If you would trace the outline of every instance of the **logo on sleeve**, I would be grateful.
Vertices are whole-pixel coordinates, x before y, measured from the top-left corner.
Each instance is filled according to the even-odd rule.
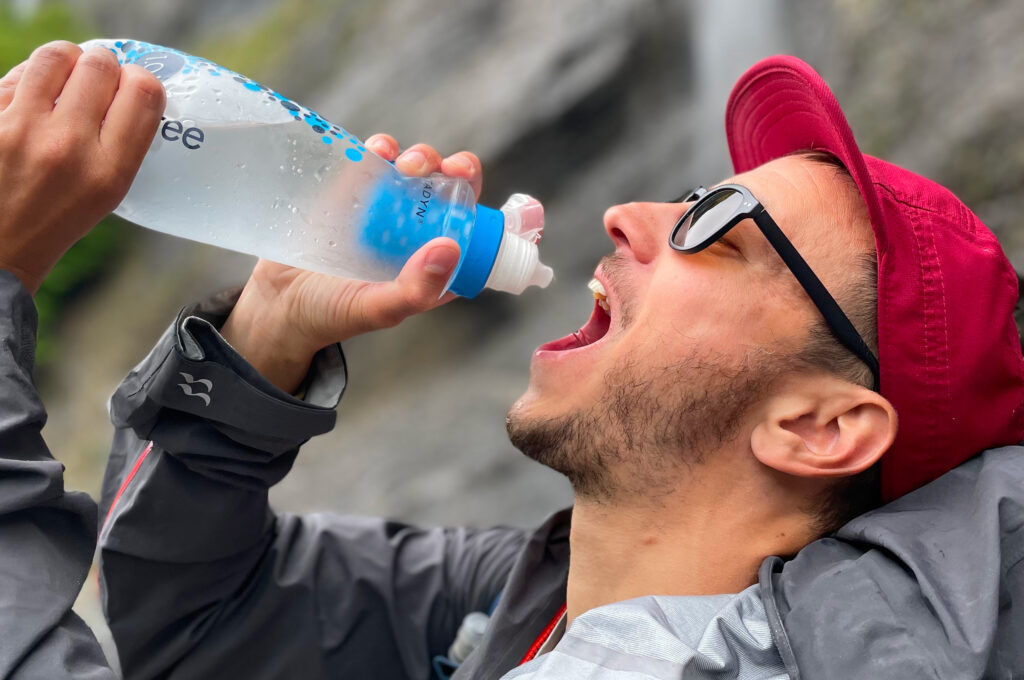
[[[179,383],[177,386],[181,388],[185,395],[195,397],[204,401],[206,406],[209,406],[211,401],[210,392],[212,392],[213,384],[211,380],[207,379],[200,379],[196,380],[192,375],[184,372],[179,372],[185,381],[185,383]],[[201,391],[193,391],[194,386],[198,390],[202,387],[206,387],[205,392]]]

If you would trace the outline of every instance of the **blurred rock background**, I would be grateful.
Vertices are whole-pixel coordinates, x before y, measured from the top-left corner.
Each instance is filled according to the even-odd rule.
[[[600,223],[605,207],[629,200],[668,200],[695,184],[715,181],[730,173],[721,116],[735,77],[759,58],[775,52],[793,52],[821,70],[843,104],[862,147],[942,182],[967,201],[998,234],[1015,265],[1024,267],[1024,181],[1024,4],[1010,0],[532,0],[456,3],[416,0],[70,0],[66,3],[0,0],[0,71],[23,59],[35,44],[53,38],[127,37],[176,46],[260,80],[361,136],[389,131],[405,146],[423,140],[448,153],[465,147],[480,154],[487,170],[483,203],[498,206],[511,191],[531,192],[546,204],[549,219],[541,254],[558,274],[552,288],[516,297],[494,294],[453,304],[387,332],[345,344],[352,375],[335,432],[309,443],[292,473],[272,494],[277,508],[385,514],[420,523],[533,524],[571,499],[563,479],[518,455],[504,437],[504,412],[526,386],[529,355],[537,344],[572,331],[586,320],[592,303],[585,285],[598,259],[610,249]],[[68,486],[97,494],[109,435],[104,401],[128,369],[143,356],[180,306],[209,291],[244,281],[251,259],[110,221],[75,249],[37,299],[43,313],[41,384],[51,415],[45,436],[68,469]],[[94,592],[84,595],[81,609],[99,627]]]

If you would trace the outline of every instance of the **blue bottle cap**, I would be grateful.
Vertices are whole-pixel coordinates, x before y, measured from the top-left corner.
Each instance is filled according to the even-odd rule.
[[[476,208],[476,220],[463,261],[449,289],[462,297],[473,298],[483,289],[495,262],[504,231],[504,214],[498,210],[479,205]]]

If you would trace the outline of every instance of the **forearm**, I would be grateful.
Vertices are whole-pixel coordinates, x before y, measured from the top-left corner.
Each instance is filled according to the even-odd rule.
[[[320,347],[295,329],[283,315],[284,309],[278,305],[260,304],[257,290],[259,282],[251,280],[242,292],[239,300],[221,329],[222,336],[235,350],[269,382],[285,392],[294,393],[308,372],[313,358]]]
[[[275,516],[267,505],[267,488],[286,474],[302,441],[316,433],[316,420],[300,421],[303,412],[323,411],[340,396],[339,353],[321,352],[315,356],[304,403],[272,387],[208,328],[191,322],[176,324],[113,396],[110,413],[118,429],[104,490],[104,505],[112,507],[99,541],[106,612],[129,678],[263,677],[427,677],[431,655],[445,652],[466,612],[486,607],[498,592],[523,538],[521,530],[419,529],[380,519],[331,515]],[[184,393],[184,374],[213,383],[194,389],[210,396],[210,402]],[[234,405],[231,411],[218,410],[225,401]],[[246,388],[234,380],[250,380]]]
[[[111,416],[117,430],[104,484],[103,509],[107,518],[101,534],[101,567],[106,611],[127,674],[133,677],[186,677],[184,669],[213,668],[217,662],[213,647],[204,646],[204,654],[194,654],[197,639],[218,640],[216,630],[233,607],[244,606],[243,585],[267,567],[276,532],[266,490],[288,472],[302,442],[332,428],[335,418],[334,409],[344,384],[344,367],[338,347],[330,348],[316,358],[317,376],[309,385],[310,401],[301,401],[273,387],[226,344],[216,331],[233,302],[228,298],[180,316],[149,355],[127,378],[111,399]],[[282,605],[297,617],[316,620],[306,604],[269,580],[257,599],[263,605],[236,627],[275,628]]]
[[[33,385],[32,375],[36,317],[31,298],[12,273],[0,270],[0,677],[113,678],[98,645],[87,627],[70,610],[86,577],[95,545],[96,505],[84,494],[63,491],[63,466],[52,457],[40,434],[47,415]]]

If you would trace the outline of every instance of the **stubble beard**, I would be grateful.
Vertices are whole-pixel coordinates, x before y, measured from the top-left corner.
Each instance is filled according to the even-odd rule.
[[[625,499],[653,502],[677,488],[685,479],[686,472],[735,437],[749,408],[763,397],[783,367],[777,357],[748,355],[737,363],[712,353],[653,368],[641,368],[635,360],[606,371],[603,396],[591,407],[551,418],[526,416],[514,405],[506,419],[507,431],[513,445],[529,457],[567,476],[578,500],[611,505]]]

